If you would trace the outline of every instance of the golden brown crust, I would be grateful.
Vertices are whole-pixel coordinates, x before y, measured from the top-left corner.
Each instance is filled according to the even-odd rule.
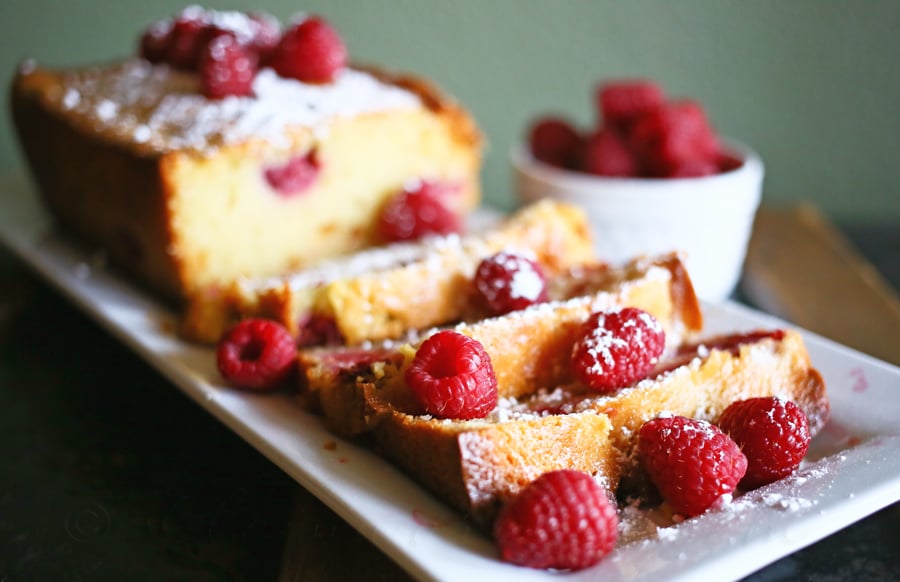
[[[12,116],[28,163],[47,207],[59,224],[91,246],[106,252],[113,263],[128,273],[149,284],[169,299],[178,299],[182,294],[183,284],[175,257],[165,252],[171,242],[170,221],[164,193],[165,178],[157,158],[137,156],[115,144],[91,139],[47,107],[44,95],[59,84],[59,76],[37,69],[23,69],[14,78],[11,91]]]
[[[611,475],[614,471],[611,441],[607,438],[610,428],[609,419],[604,415],[589,411],[570,415],[558,415],[492,424],[443,422],[396,413],[374,426],[372,436],[379,452],[418,479],[423,485],[449,504],[473,519],[476,524],[488,528],[503,505],[542,473],[559,469],[576,469],[595,475]]]

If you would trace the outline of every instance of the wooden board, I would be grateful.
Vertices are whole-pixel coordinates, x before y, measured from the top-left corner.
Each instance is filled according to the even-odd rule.
[[[752,304],[807,329],[890,363],[900,365],[900,301],[897,294],[878,272],[813,205],[802,205],[785,209],[762,208],[758,213],[746,261],[742,289]]]

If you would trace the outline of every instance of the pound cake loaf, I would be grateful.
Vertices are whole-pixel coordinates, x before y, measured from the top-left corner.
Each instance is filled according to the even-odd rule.
[[[425,79],[351,64],[338,33],[319,17],[309,17],[282,31],[279,24],[265,15],[210,11],[191,7],[174,18],[153,24],[143,36],[140,57],[76,70],[51,70],[28,61],[18,69],[11,87],[12,115],[19,139],[48,209],[63,227],[108,254],[111,260],[157,291],[178,301],[241,277],[274,275],[383,242],[377,222],[387,203],[424,185],[448,215],[459,219],[478,204],[482,138],[469,113]]]
[[[638,481],[642,470],[636,459],[637,434],[644,422],[663,415],[681,415],[712,422],[733,402],[755,397],[774,396],[795,402],[807,415],[812,435],[822,428],[830,412],[823,379],[811,365],[801,337],[794,331],[765,330],[712,338],[696,343],[686,343],[667,353],[642,380],[601,395],[577,381],[561,385],[533,383],[532,390],[517,397],[500,397],[495,408],[484,418],[462,420],[439,418],[425,413],[409,387],[406,374],[413,351],[375,351],[344,358],[332,396],[341,401],[325,407],[326,416],[342,435],[348,426],[333,415],[351,418],[365,417],[365,423],[355,422],[351,428],[367,438],[377,450],[450,505],[472,518],[475,523],[488,529],[502,506],[538,476],[557,469],[575,469],[588,472],[614,493],[622,481]]]
[[[250,317],[263,317],[280,322],[304,345],[339,342],[353,345],[361,342],[397,338],[408,332],[459,321],[478,308],[473,305],[470,281],[480,261],[496,252],[516,250],[532,257],[550,278],[567,269],[595,261],[588,223],[582,211],[571,205],[547,200],[522,209],[484,232],[428,238],[419,242],[397,243],[360,252],[277,277],[240,277],[233,284],[196,294],[189,302],[183,316],[182,336],[193,341],[211,343],[218,341],[224,331],[238,320]]]

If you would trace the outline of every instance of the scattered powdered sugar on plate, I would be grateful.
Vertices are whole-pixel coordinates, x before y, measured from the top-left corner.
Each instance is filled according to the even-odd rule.
[[[725,528],[729,523],[746,521],[754,511],[764,508],[791,513],[795,513],[814,508],[818,503],[816,496],[817,492],[828,487],[828,477],[835,472],[846,457],[842,452],[811,463],[805,462],[797,471],[781,480],[749,492],[722,496],[706,514],[685,521],[665,510],[667,505],[646,507],[641,505],[639,500],[621,506],[619,510],[619,547],[634,544],[644,544],[676,542],[683,534],[700,527],[709,519]]]

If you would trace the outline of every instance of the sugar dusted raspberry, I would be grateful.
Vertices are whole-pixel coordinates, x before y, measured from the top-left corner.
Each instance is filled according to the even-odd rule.
[[[271,65],[279,75],[308,83],[328,83],[334,80],[347,64],[348,54],[343,41],[337,32],[321,17],[311,16],[292,26],[285,31],[278,46],[272,56]]]
[[[192,6],[183,10],[173,21],[166,58],[166,62],[177,68],[188,70],[197,70],[202,52],[209,38],[205,35],[208,31],[207,14],[201,7]]]
[[[141,36],[139,48],[139,53],[141,57],[152,63],[160,63],[166,60],[171,40],[172,23],[168,21],[159,21],[148,26]]]
[[[531,305],[547,301],[546,280],[541,267],[537,262],[519,253],[511,251],[504,251],[483,259],[477,268],[473,280],[477,293],[492,314],[498,315],[525,308]]]
[[[639,167],[636,159],[621,136],[609,129],[603,129],[586,139],[582,149],[580,169],[587,173],[600,176],[617,177],[633,177],[639,175]]]
[[[207,44],[203,51],[200,64],[200,70],[201,92],[207,97],[213,99],[220,99],[230,96],[244,96],[252,94],[254,80],[256,73],[256,66],[255,57],[230,34],[220,34]]]
[[[485,417],[496,406],[498,399],[497,379],[489,355],[478,341],[452,330],[444,330],[434,334],[422,343],[405,374],[407,384],[428,413],[440,418],[469,419]]]
[[[290,376],[295,367],[296,355],[294,340],[286,328],[271,320],[251,318],[239,322],[224,334],[217,347],[217,363],[219,371],[226,380],[238,387],[254,390],[266,390],[276,388]]]
[[[587,473],[573,470],[558,470],[542,474],[503,508],[494,526],[494,536],[504,561],[528,567],[544,569],[579,570],[597,563],[614,548],[617,537],[618,520],[616,511],[606,491]]]
[[[289,196],[302,193],[311,187],[315,182],[320,172],[321,167],[316,148],[305,154],[292,157],[283,165],[265,168],[263,172],[265,179],[274,190],[285,196]]]
[[[661,87],[652,81],[641,79],[627,80],[611,81],[601,85],[597,92],[597,100],[598,110],[605,126],[625,132],[633,122],[642,115],[662,105],[667,99]]]
[[[793,402],[775,397],[758,397],[735,402],[724,411],[718,422],[719,427],[738,444],[748,460],[747,472],[740,484],[743,489],[753,489],[788,476],[797,468],[808,450],[811,439],[808,420],[804,412]]]
[[[640,430],[639,451],[646,472],[661,494],[677,513],[690,517],[703,513],[724,495],[732,493],[747,470],[747,459],[738,446],[730,437],[708,422],[679,416],[658,417],[644,424]]]
[[[532,156],[539,161],[561,168],[571,168],[575,165],[578,155],[581,139],[574,127],[568,121],[555,117],[546,117],[539,120],[532,125],[529,131],[529,143]]]
[[[445,201],[457,190],[454,186],[440,182],[423,181],[407,187],[399,194],[390,199],[381,209],[376,226],[381,241],[390,242],[416,240],[428,235],[445,235],[461,232],[463,227],[461,218],[447,206]]]
[[[261,12],[254,12],[248,14],[253,32],[252,38],[249,43],[252,50],[256,52],[260,63],[267,63],[273,54],[281,39],[281,26],[277,19],[267,13]]]
[[[572,370],[575,377],[592,389],[604,392],[627,386],[645,377],[657,361],[665,346],[665,333],[658,321],[650,314],[642,310],[630,307],[615,311],[605,311],[592,314],[582,326],[572,350]]]
[[[719,145],[715,133],[709,124],[702,106],[694,101],[681,101],[667,103],[641,116],[635,123],[629,137],[629,145],[639,158],[645,172],[651,176],[666,177],[680,165],[690,161],[715,161],[718,157]]]

